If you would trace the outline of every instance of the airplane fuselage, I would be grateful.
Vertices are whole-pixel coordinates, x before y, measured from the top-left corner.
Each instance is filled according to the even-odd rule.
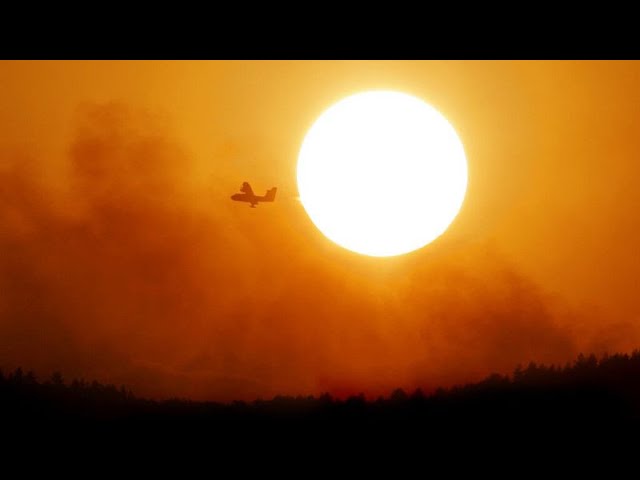
[[[231,196],[231,199],[236,201],[245,202],[249,203],[252,208],[256,208],[255,207],[260,201],[260,197],[253,195],[241,193],[238,193]]]

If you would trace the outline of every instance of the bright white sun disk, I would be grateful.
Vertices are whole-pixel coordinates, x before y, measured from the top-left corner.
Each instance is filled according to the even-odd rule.
[[[307,133],[299,154],[297,176],[300,199],[312,221],[329,239],[349,250],[372,256],[389,256],[402,254],[421,248],[441,235],[455,218],[463,202],[467,185],[467,164],[463,146],[452,126],[438,111],[418,98],[402,93],[390,91],[371,91],[350,96],[335,104],[322,114]]]

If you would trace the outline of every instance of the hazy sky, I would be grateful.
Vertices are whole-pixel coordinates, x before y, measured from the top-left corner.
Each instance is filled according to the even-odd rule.
[[[639,176],[640,62],[292,62],[233,62],[0,62],[0,366],[6,369],[20,365],[44,376],[52,372],[127,385],[139,394],[222,399],[319,392],[385,394],[395,387],[428,388],[476,379],[492,371],[507,372],[528,361],[565,363],[581,351],[629,350],[640,345],[640,299],[637,294],[640,271]],[[449,119],[462,139],[469,163],[469,187],[463,208],[449,230],[434,243],[407,256],[373,259],[348,252],[328,241],[310,222],[297,198],[295,160],[306,131],[325,108],[350,93],[379,88],[400,90],[425,99]],[[228,199],[246,179],[259,192],[278,185],[277,202],[254,210]]]

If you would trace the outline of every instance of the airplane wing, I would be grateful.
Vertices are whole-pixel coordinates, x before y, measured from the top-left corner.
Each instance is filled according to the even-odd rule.
[[[253,195],[253,191],[249,183],[247,182],[243,182],[241,189],[240,188],[241,192],[251,195]]]

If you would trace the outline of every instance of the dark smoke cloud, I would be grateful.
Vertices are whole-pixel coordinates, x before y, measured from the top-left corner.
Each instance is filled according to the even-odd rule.
[[[42,374],[58,369],[67,375],[127,385],[144,395],[228,399],[318,392],[385,394],[396,386],[429,388],[476,379],[493,371],[509,372],[518,362],[564,362],[590,341],[557,312],[556,303],[499,258],[480,247],[438,258],[414,256],[385,262],[338,253],[331,257],[304,215],[299,205],[278,204],[255,215],[228,202],[228,192],[196,187],[194,161],[150,116],[138,116],[119,104],[86,107],[76,137],[70,145],[68,161],[59,178],[41,178],[39,167],[45,160],[5,154],[0,166],[0,365],[10,368],[20,365]],[[598,348],[617,347],[614,335]]]

